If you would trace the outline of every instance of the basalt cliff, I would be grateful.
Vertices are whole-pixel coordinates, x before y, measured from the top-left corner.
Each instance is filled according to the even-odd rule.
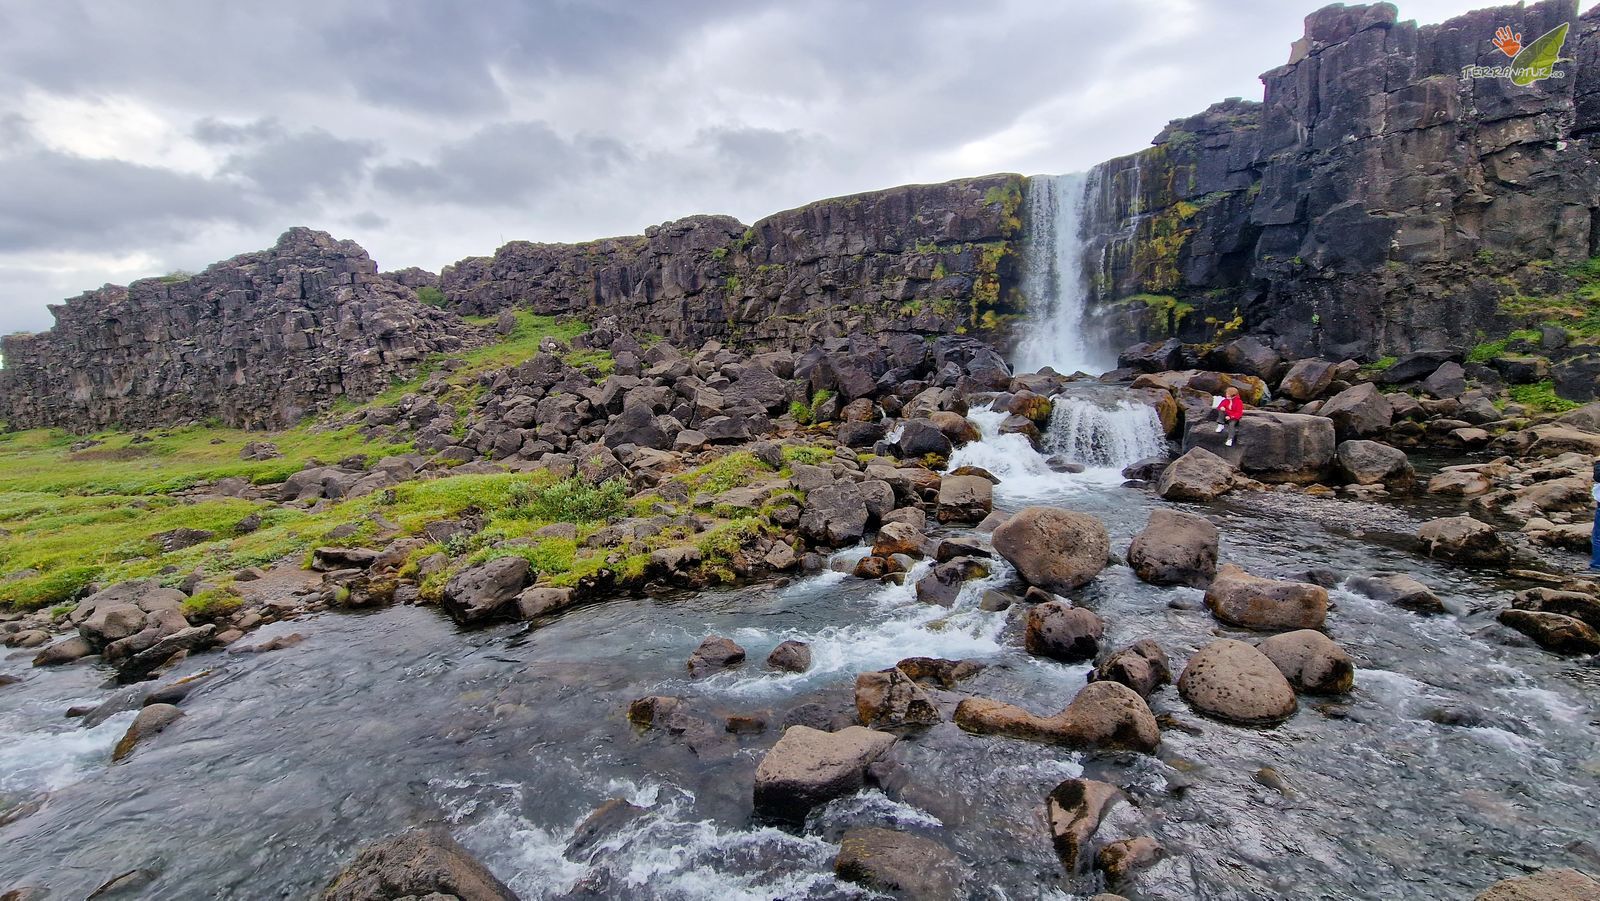
[[[1588,312],[1565,301],[1585,291],[1570,273],[1600,252],[1600,15],[1551,0],[1531,6],[1487,9],[1429,27],[1399,21],[1394,5],[1331,6],[1310,15],[1286,65],[1264,74],[1264,101],[1229,100],[1163,128],[1151,147],[1093,168],[1081,223],[1091,322],[1111,345],[1170,338],[1205,346],[1250,333],[1291,356],[1370,359],[1421,349],[1466,346]],[[53,308],[57,325],[47,333],[7,337],[0,379],[0,420],[13,427],[62,425],[79,431],[213,418],[238,426],[277,427],[343,397],[365,398],[416,370],[423,359],[480,340],[461,315],[494,315],[516,306],[539,313],[615,318],[623,330],[691,344],[714,338],[756,349],[802,349],[823,338],[967,333],[1005,348],[1038,299],[1024,289],[1029,178],[1005,174],[828,199],[746,225],[727,216],[695,216],[653,227],[643,235],[572,244],[509,243],[490,256],[461,260],[440,273],[382,274],[359,246],[302,229],[291,230],[273,249],[218,263],[199,275],[105,287]],[[1566,22],[1571,26],[1555,76],[1520,87],[1503,77],[1472,77],[1466,68],[1507,62],[1489,40],[1500,24],[1538,36]],[[1564,394],[1593,397],[1600,353],[1580,329],[1544,348]],[[418,302],[417,288],[441,292],[442,310]]]

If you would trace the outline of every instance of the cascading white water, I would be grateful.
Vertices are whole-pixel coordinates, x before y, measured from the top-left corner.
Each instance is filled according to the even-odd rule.
[[[1029,373],[1048,366],[1066,375],[1078,371],[1098,373],[1109,368],[1103,351],[1087,336],[1084,318],[1088,289],[1084,266],[1083,216],[1091,185],[1088,175],[1078,173],[1059,176],[1036,176],[1030,180],[1028,189],[1027,228],[1024,234],[1022,292],[1030,307],[1026,333],[1016,351],[1015,370]]]
[[[1118,469],[1145,458],[1165,455],[1168,449],[1164,430],[1154,408],[1122,398],[1103,404],[1090,399],[1063,395],[1055,398],[1050,423],[1044,438],[1045,449],[1088,467],[1112,467]]]

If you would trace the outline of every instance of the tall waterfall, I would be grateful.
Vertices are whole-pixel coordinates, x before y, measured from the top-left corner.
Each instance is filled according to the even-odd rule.
[[[1056,397],[1050,423],[1044,438],[1046,451],[1059,454],[1069,460],[1090,467],[1122,467],[1148,457],[1165,456],[1168,450],[1164,431],[1158,416],[1150,406],[1125,399],[1103,402],[1085,398],[1061,395]]]
[[[1088,291],[1084,263],[1083,215],[1090,186],[1089,177],[1078,173],[1059,176],[1035,176],[1029,183],[1023,248],[1024,268],[1021,287],[1029,305],[1028,330],[1018,346],[1013,367],[1018,371],[1034,371],[1047,366],[1066,374],[1081,370],[1097,374],[1111,367],[1103,351],[1086,333],[1084,315]]]

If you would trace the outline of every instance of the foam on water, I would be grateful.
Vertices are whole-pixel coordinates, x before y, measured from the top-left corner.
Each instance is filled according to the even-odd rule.
[[[27,731],[4,730],[10,734],[0,740],[0,791],[17,792],[42,790],[54,791],[79,781],[88,773],[109,764],[111,751],[136,715],[136,711],[128,711],[109,718],[92,729],[70,728],[59,730]]]

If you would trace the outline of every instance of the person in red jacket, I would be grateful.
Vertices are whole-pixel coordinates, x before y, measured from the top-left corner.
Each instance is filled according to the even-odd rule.
[[[1244,412],[1244,403],[1237,388],[1231,386],[1225,389],[1225,395],[1220,401],[1216,408],[1215,417],[1217,424],[1216,429],[1218,433],[1227,431],[1226,446],[1234,446],[1238,423]]]

